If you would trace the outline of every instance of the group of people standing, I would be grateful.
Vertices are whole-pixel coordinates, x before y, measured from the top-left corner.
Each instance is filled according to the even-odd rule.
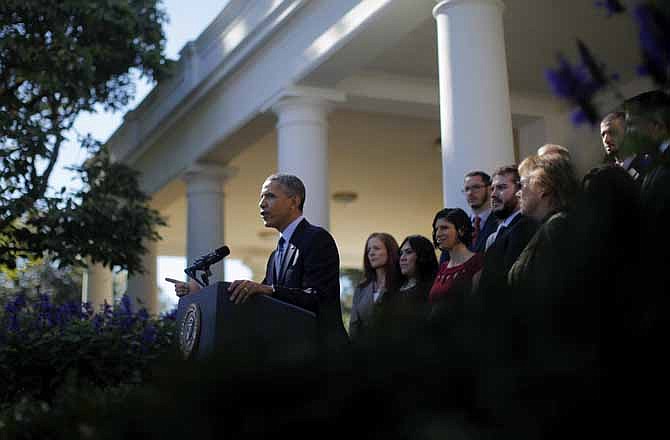
[[[463,189],[471,214],[459,208],[444,208],[435,214],[432,224],[432,240],[417,234],[404,238],[400,247],[389,233],[373,233],[367,239],[363,256],[364,277],[354,294],[349,330],[350,337],[355,341],[365,334],[372,332],[388,308],[393,314],[399,309],[413,308],[415,313],[404,313],[430,325],[444,325],[450,320],[462,319],[464,313],[482,311],[481,292],[497,284],[505,284],[508,272],[536,231],[539,223],[551,213],[560,211],[562,205],[536,195],[537,181],[523,186],[519,168],[514,164],[495,169],[492,176],[482,171],[474,171],[465,175]],[[552,164],[562,164],[567,185],[558,185],[561,190],[574,191],[576,187],[576,178],[568,158],[563,154],[556,153],[557,146],[543,157],[532,156],[523,162],[521,170],[530,175],[532,171],[545,169]],[[440,263],[435,252],[436,248],[440,253]]]
[[[466,363],[471,387],[466,390],[471,408],[486,408],[488,422],[541,437],[582,422],[596,434],[608,420],[595,417],[589,409],[606,403],[611,415],[629,411],[639,418],[638,408],[625,410],[618,392],[631,393],[647,404],[640,388],[629,383],[631,373],[650,390],[664,382],[660,365],[667,366],[657,348],[667,331],[665,281],[666,259],[652,256],[669,245],[664,225],[670,205],[670,96],[662,92],[648,92],[627,101],[622,112],[605,117],[601,133],[607,160],[578,180],[568,148],[547,143],[519,164],[500,167],[489,175],[479,170],[465,175],[463,188],[471,213],[455,208],[438,210],[432,224],[433,238],[409,236],[400,248],[389,234],[375,233],[368,238],[364,255],[365,277],[354,295],[349,334],[354,344],[384,338],[385,315],[394,314],[399,304],[416,312],[404,314],[426,325],[421,337],[440,341],[438,352],[449,353],[445,366]],[[430,244],[441,252],[439,267],[431,254]],[[653,406],[644,404],[639,411],[653,411]],[[395,326],[407,327],[407,321],[396,321]],[[416,253],[416,260],[406,257]]]
[[[353,375],[363,391],[379,376],[391,378],[382,388],[402,389],[404,398],[427,411],[448,407],[472,417],[477,428],[532,438],[598,435],[607,430],[636,429],[639,423],[663,422],[662,409],[650,395],[666,396],[668,363],[662,349],[668,329],[668,296],[665,291],[666,258],[654,256],[670,246],[664,223],[670,213],[670,95],[656,90],[635,97],[625,103],[622,115],[603,119],[602,138],[608,162],[592,169],[579,181],[567,148],[547,143],[519,164],[499,167],[490,174],[478,170],[465,175],[463,188],[471,213],[458,208],[440,209],[433,218],[431,239],[418,235],[407,236],[400,244],[388,233],[372,233],[366,241],[363,255],[364,277],[354,294],[348,338],[342,322],[339,298],[339,254],[334,240],[325,229],[310,224],[302,215],[306,188],[295,175],[270,175],[261,188],[259,207],[265,225],[281,232],[277,248],[269,257],[264,281],[237,280],[230,285],[230,299],[237,304],[259,294],[269,295],[316,313],[321,365],[329,366],[351,356],[349,340],[355,348],[354,364],[367,366]],[[195,283],[176,283],[175,292],[181,296],[199,290]],[[380,357],[381,347],[391,347],[396,358]],[[402,382],[388,373],[402,369]]]

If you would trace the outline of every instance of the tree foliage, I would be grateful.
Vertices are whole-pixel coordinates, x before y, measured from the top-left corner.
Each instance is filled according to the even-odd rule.
[[[16,270],[6,270],[0,273],[0,308],[4,308],[6,302],[13,296],[22,295],[33,298],[43,294],[48,294],[53,302],[58,305],[81,299],[83,271],[80,267],[72,266],[57,268],[55,262],[48,256],[41,259],[27,260],[18,265]]]
[[[89,149],[93,157],[76,169],[86,186],[75,194],[48,191],[48,185],[63,143],[77,116],[83,112],[93,112],[101,106],[108,110],[121,110],[133,96],[132,69],[150,79],[158,79],[168,72],[168,64],[163,54],[165,39],[162,27],[167,18],[160,6],[160,0],[109,0],[102,2],[86,0],[5,0],[0,7],[0,264],[13,268],[17,257],[41,256],[47,250],[63,264],[82,263],[82,257],[89,256],[92,261],[127,268],[131,273],[141,269],[140,256],[144,251],[142,239],[157,240],[156,227],[163,223],[157,212],[147,207],[147,198],[138,188],[137,174],[125,165],[112,162],[108,152],[90,138],[82,139],[82,147]]]

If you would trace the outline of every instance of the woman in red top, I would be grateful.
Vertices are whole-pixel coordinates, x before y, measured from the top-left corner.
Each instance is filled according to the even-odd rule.
[[[470,252],[466,244],[471,242],[473,230],[469,217],[463,210],[458,208],[453,209],[447,208],[437,212],[433,221],[433,240],[436,247],[443,251],[449,251],[450,259],[441,265],[429,294],[429,301],[432,307],[431,314],[431,321],[461,311],[468,300],[479,277],[483,264],[483,254]]]

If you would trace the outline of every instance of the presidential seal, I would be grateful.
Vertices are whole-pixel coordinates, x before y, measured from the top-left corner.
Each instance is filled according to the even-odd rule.
[[[188,307],[185,313],[179,329],[179,346],[184,359],[191,359],[197,348],[200,336],[201,326],[201,312],[198,304],[192,302]]]

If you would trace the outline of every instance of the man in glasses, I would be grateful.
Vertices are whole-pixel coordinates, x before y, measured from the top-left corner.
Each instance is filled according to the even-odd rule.
[[[488,237],[497,229],[498,223],[497,218],[491,214],[491,177],[483,171],[473,171],[465,174],[463,192],[471,211],[471,219],[474,231],[473,234],[473,239],[469,247],[472,252],[483,252]]]

